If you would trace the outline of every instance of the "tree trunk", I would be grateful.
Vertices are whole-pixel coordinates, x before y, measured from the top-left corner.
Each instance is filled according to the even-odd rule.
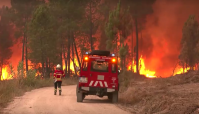
[[[124,68],[126,71],[126,57],[124,57]]]
[[[68,75],[70,78],[70,51],[71,37],[71,32],[69,32],[68,36],[69,34],[68,41],[68,51],[67,55],[68,67]]]
[[[133,38],[134,38],[133,35],[133,31],[132,29],[132,33],[131,46],[132,46],[131,49],[132,53],[131,51],[132,57],[131,70],[132,71],[133,71],[133,67],[134,55],[134,51]]]
[[[24,53],[25,41],[25,35],[24,33],[23,40],[22,53],[22,61],[24,64]]]
[[[40,38],[41,48],[41,52],[42,56],[41,54],[42,62],[41,61],[42,65],[42,76],[44,76],[45,71],[44,66],[45,68],[44,62],[45,64],[44,54],[43,47],[43,43],[42,38]]]
[[[0,74],[0,80],[1,82],[2,74],[3,64],[3,60],[0,66],[0,71],[1,69]]]
[[[24,47],[23,48],[25,48],[25,55],[24,53],[23,56],[26,55],[25,60],[26,62],[25,61],[26,65],[26,74],[28,70],[28,58],[27,54],[28,55],[27,42],[27,31],[26,33],[27,29],[27,25],[28,19],[25,15],[25,22],[24,29],[25,27],[24,34],[24,45],[23,43]],[[23,50],[24,50],[24,49],[23,49]]]
[[[60,59],[60,64],[63,71],[63,67],[62,58],[63,54],[62,51],[63,47],[62,49],[63,46],[61,46]]]
[[[122,45],[122,38],[119,32],[120,40],[120,48]]]
[[[44,58],[42,53],[42,76],[44,76],[45,72],[45,63]]]
[[[138,42],[139,44],[138,39],[139,39],[138,36],[138,26],[137,17],[135,17],[135,21],[136,33],[136,70],[137,74],[141,74],[139,72],[139,59],[138,46],[139,48]]]
[[[67,52],[64,52],[64,56],[65,68],[65,75],[67,75],[67,61],[66,54],[65,53]]]
[[[72,45],[72,57],[73,65],[75,73],[76,77],[77,76],[76,67],[74,54],[74,45]]]
[[[73,38],[73,43],[76,55],[78,62],[80,68],[81,64],[77,50],[75,39],[74,35],[72,36]]]
[[[28,72],[28,51],[27,47],[28,49],[27,44],[27,39],[28,39],[26,35],[25,39],[26,37],[26,50],[25,48],[26,52],[26,72]]]
[[[183,64],[183,75],[184,73],[184,69],[185,71],[184,65],[184,61]]]
[[[45,77],[46,77],[50,76],[48,74],[48,59],[46,59],[46,63],[45,70]]]
[[[91,2],[93,1],[90,1],[90,6],[89,4],[90,10],[90,38],[91,48],[91,52],[93,50],[93,46],[92,35],[92,6],[91,8],[92,3]]]

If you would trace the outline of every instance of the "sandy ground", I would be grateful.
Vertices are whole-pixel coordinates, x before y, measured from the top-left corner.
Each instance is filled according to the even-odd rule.
[[[10,104],[4,111],[5,114],[129,114],[129,112],[127,112],[119,108],[108,100],[107,101],[107,97],[101,98],[100,98],[96,96],[86,96],[85,100],[81,103],[77,103],[76,100],[76,86],[64,86],[63,85],[62,90],[63,91],[61,96],[57,95],[55,96],[53,93],[53,89],[52,87],[37,89],[30,92],[26,92],[24,96],[15,98],[13,102],[10,103]]]

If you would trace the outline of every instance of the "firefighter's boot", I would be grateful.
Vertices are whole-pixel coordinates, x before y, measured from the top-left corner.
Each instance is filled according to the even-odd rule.
[[[59,95],[61,95],[61,90],[59,90]]]
[[[54,95],[56,95],[57,91],[58,90],[54,90]]]
[[[59,90],[59,95],[61,95],[61,91],[62,92],[60,87]]]

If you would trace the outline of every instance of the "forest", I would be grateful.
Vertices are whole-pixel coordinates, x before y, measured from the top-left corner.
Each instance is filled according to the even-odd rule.
[[[148,15],[153,13],[152,5],[154,4],[156,0],[144,0],[140,1],[134,0],[124,0],[120,1],[110,0],[52,0],[30,0],[26,1],[22,0],[11,0],[11,7],[3,6],[0,10],[1,19],[0,24],[0,74],[3,75],[3,68],[8,65],[13,68],[9,61],[14,51],[10,48],[17,42],[23,43],[22,47],[21,63],[23,63],[24,72],[28,72],[30,69],[34,69],[45,77],[48,78],[53,71],[56,64],[61,64],[62,67],[67,75],[70,76],[72,72],[77,73],[73,67],[80,66],[83,54],[88,51],[97,50],[108,50],[116,54],[119,58],[119,68],[122,70],[129,70],[139,74],[142,70],[143,65],[142,56],[145,53],[150,53],[149,45],[152,45],[150,39],[151,38],[143,40],[142,34],[145,32],[146,24]],[[182,29],[182,33],[180,53],[178,57],[178,63],[181,67],[183,72],[187,69],[195,70],[199,61],[198,57],[199,49],[199,42],[198,22],[195,16],[189,16]],[[151,76],[155,76],[154,72],[147,71]]]

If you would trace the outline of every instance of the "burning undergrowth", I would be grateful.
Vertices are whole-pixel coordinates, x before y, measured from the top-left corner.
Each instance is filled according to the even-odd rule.
[[[199,103],[198,105],[199,96],[198,98],[199,90],[198,88],[199,84],[199,75],[198,71],[190,71],[190,72],[183,74],[182,74],[167,78],[156,78],[152,79],[140,78],[135,78],[138,77],[134,74],[126,73],[124,73],[129,75],[126,77],[134,75],[126,84],[128,84],[128,87],[125,87],[122,82],[121,87],[122,85],[121,92],[119,97],[120,99],[120,103],[124,105],[121,106],[127,106],[132,113],[139,114],[143,113],[150,114],[154,113],[163,114],[176,114],[187,113],[191,114],[198,113]],[[120,77],[124,81],[125,77]]]

